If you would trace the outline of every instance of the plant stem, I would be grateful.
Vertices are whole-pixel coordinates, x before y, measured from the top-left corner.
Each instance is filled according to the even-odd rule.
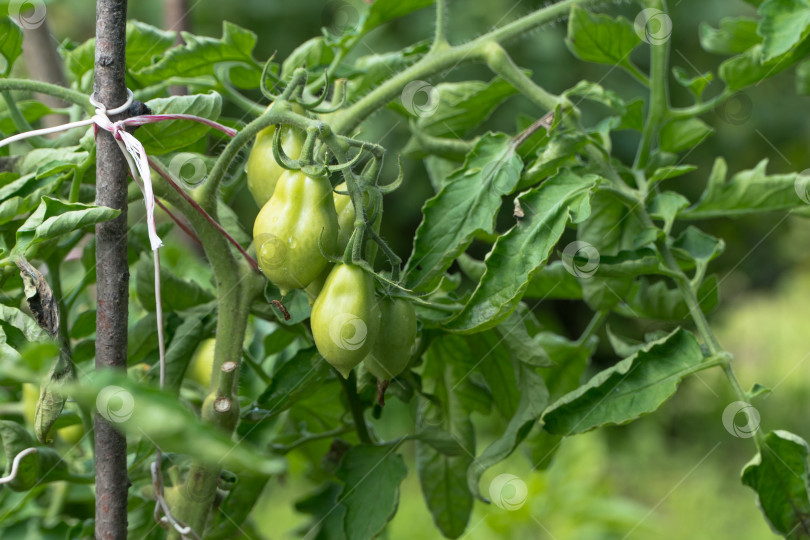
[[[9,115],[14,124],[17,131],[21,133],[34,130],[34,129],[25,118],[20,111],[9,90],[2,90],[0,93],[7,107]],[[42,148],[47,146],[47,143],[43,137],[39,136],[26,139],[34,148]]]
[[[436,0],[436,15],[434,39],[431,50],[437,50],[449,45],[446,36],[446,32],[448,13],[448,0]]]
[[[0,90],[12,90],[36,92],[56,97],[83,107],[86,111],[92,111],[92,107],[89,102],[87,96],[83,93],[60,86],[40,81],[17,79],[6,79],[0,78]]]
[[[537,106],[547,111],[553,110],[561,98],[550,93],[532,81],[514,62],[510,56],[501,45],[493,42],[485,47],[485,56],[488,67],[494,72],[508,82]]]
[[[284,454],[288,453],[293,450],[308,443],[337,436],[348,432],[352,430],[352,426],[343,426],[330,430],[305,436],[289,445],[273,445],[272,449],[275,453]]]
[[[96,370],[111,369],[125,371],[127,363],[127,330],[129,291],[129,271],[127,257],[127,163],[112,134],[100,129],[96,138],[96,168],[97,172],[95,204],[121,210],[119,217],[96,225],[97,302],[95,360]],[[101,540],[125,540],[127,533],[127,494],[129,483],[126,466],[126,437],[102,416],[97,414],[94,421],[95,441],[95,538]],[[125,59],[127,0],[97,0],[94,92],[98,100],[112,109],[126,102]],[[44,83],[34,83],[28,89],[60,97],[76,103],[76,97],[61,87]],[[81,96],[81,102],[88,107],[87,97]]]
[[[749,398],[741,386],[730,364],[731,356],[720,344],[713,332],[701,308],[697,297],[689,279],[679,267],[664,238],[656,243],[665,265],[669,269],[678,288],[687,306],[700,335],[712,356],[717,357],[730,384],[737,400],[745,403],[749,403]],[[754,439],[756,445],[760,449],[764,443],[764,435],[757,429]],[[652,222],[646,211],[642,209],[639,214],[645,224],[652,227]],[[746,415],[750,414],[746,409]],[[752,418],[748,417],[750,423]]]
[[[366,425],[363,408],[362,404],[357,393],[356,384],[356,375],[354,370],[351,371],[348,378],[345,378],[335,370],[338,379],[341,383],[343,387],[359,439],[361,443],[370,445],[373,444]]]
[[[691,118],[709,112],[736,94],[727,88],[718,95],[706,101],[687,107],[670,109],[668,113],[668,117],[674,119]]]
[[[651,64],[650,81],[651,85],[650,106],[642,135],[642,140],[636,158],[634,168],[643,169],[648,163],[653,143],[657,137],[660,126],[666,116],[669,106],[667,81],[668,77],[669,48],[670,42],[669,35],[663,41],[651,44]],[[666,8],[664,0],[648,0],[645,4],[664,12]]]

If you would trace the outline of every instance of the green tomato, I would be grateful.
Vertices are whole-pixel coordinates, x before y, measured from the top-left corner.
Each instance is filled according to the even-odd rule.
[[[405,299],[386,298],[380,303],[381,321],[380,332],[369,354],[364,360],[365,368],[380,380],[389,380],[404,371],[409,362],[416,338],[417,328],[416,314],[413,305]]]
[[[255,201],[260,208],[269,200],[281,175],[287,170],[276,162],[273,151],[273,140],[276,129],[275,124],[259,132],[249,155],[246,166],[248,188]],[[285,125],[280,128],[281,145],[285,154],[293,159],[298,159],[306,137],[304,132],[292,126]],[[304,110],[297,106],[293,109],[300,114]]]
[[[312,178],[299,171],[286,171],[279,179],[275,192],[256,217],[253,234],[259,266],[266,277],[276,285],[285,296],[290,289],[304,288],[319,276],[328,263],[321,250],[331,253],[336,252],[338,231],[337,216],[332,196],[331,185],[326,177]]]
[[[209,338],[200,342],[194,352],[186,371],[186,377],[196,382],[205,388],[210,386],[214,361],[216,341],[214,338]]]
[[[349,264],[336,264],[330,273],[312,308],[311,317],[312,334],[320,354],[346,378],[349,374],[351,369],[362,361],[369,353],[378,335],[380,324],[380,313],[374,293],[373,278],[360,267]]]

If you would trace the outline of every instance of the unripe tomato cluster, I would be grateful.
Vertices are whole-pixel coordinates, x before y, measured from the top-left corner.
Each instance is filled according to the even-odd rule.
[[[328,177],[312,178],[302,172],[283,169],[276,161],[271,147],[276,127],[270,127],[259,133],[252,149],[247,168],[248,187],[261,209],[254,223],[253,237],[259,266],[264,275],[285,295],[292,289],[305,289],[312,303],[311,324],[313,337],[320,354],[345,377],[364,360],[367,370],[381,380],[392,379],[407,367],[416,338],[416,315],[411,303],[404,299],[380,298],[376,295],[373,276],[359,266],[343,263],[331,264],[323,253],[338,254],[345,250],[354,230],[355,210],[343,183],[333,191]],[[281,143],[286,154],[296,160],[304,142],[303,134],[288,126],[281,126]],[[379,230],[381,212],[375,209],[373,228]],[[372,244],[366,257],[372,261],[377,247]]]

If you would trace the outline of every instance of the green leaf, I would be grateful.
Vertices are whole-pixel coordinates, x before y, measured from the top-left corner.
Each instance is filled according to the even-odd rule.
[[[587,61],[612,65],[628,65],[630,53],[641,43],[632,23],[622,17],[615,18],[605,15],[593,13],[574,5],[569,18],[568,33],[566,44],[571,52],[582,60]]]
[[[128,365],[133,365],[140,362],[150,353],[157,350],[158,346],[157,325],[156,313],[148,313],[128,328],[127,349],[127,359]]]
[[[461,455],[464,451],[463,449],[450,433],[438,428],[431,426],[427,426],[416,433],[408,436],[408,439],[417,440],[427,444],[437,451],[448,456],[456,456]]]
[[[161,281],[161,297],[164,311],[182,311],[211,301],[215,298],[211,293],[192,281],[182,279],[166,268],[161,267],[160,277]],[[152,254],[142,253],[139,260],[134,269],[136,275],[135,286],[136,294],[141,306],[148,311],[154,312],[156,308],[155,301],[155,274]]]
[[[150,66],[153,62],[154,57],[161,55],[175,43],[176,32],[166,31],[139,21],[128,21],[126,31],[126,65],[130,73]],[[91,38],[80,45],[71,48],[65,47],[60,48],[68,72],[83,91],[92,87],[92,72],[94,67],[95,53],[95,39]]]
[[[88,152],[77,146],[70,147],[46,148],[34,149],[26,154],[19,166],[19,171],[24,174],[35,172],[38,178],[53,175],[59,172],[75,169],[79,165],[88,159]]]
[[[309,39],[295,49],[283,62],[281,73],[284,78],[289,78],[295,69],[301,67],[306,66],[307,70],[312,70],[321,66],[328,66],[334,58],[334,52],[326,43],[323,37],[320,36]]]
[[[48,333],[41,328],[36,321],[29,315],[17,308],[0,304],[0,320],[9,325],[19,330],[29,342],[45,342],[50,339]]]
[[[224,20],[222,39],[216,39],[183,32],[182,36],[185,44],[168,50],[158,61],[146,66],[142,69],[135,71],[134,75],[144,85],[160,83],[172,77],[196,77],[214,74],[214,65],[224,62],[239,62],[252,66],[257,65],[251,56],[257,39],[254,33]]]
[[[579,386],[589,360],[593,354],[598,343],[598,338],[593,336],[586,342],[581,344],[567,339],[552,332],[543,332],[535,336],[555,363],[554,367],[542,370],[542,374],[549,394],[549,400],[555,400]],[[544,469],[549,466],[562,438],[558,435],[553,435],[541,429],[534,432],[524,443],[536,468]],[[535,426],[542,426],[540,422]]]
[[[548,264],[532,277],[524,294],[524,298],[543,299],[556,299],[577,300],[582,298],[582,288],[580,283],[574,275],[568,271],[562,261],[555,261]]]
[[[697,169],[697,167],[693,165],[677,165],[673,166],[666,166],[657,168],[649,178],[649,183],[656,183],[688,173]]]
[[[808,466],[808,444],[804,439],[792,433],[780,430],[768,433],[765,437],[759,453],[742,469],[742,483],[755,491],[759,505],[773,529],[786,538],[795,540],[810,537],[810,470]]]
[[[673,120],[663,125],[659,134],[661,151],[670,152],[678,152],[684,150],[690,149],[699,144],[714,131],[714,130],[701,120],[697,118],[690,118],[686,119]]]
[[[283,363],[273,375],[272,381],[266,390],[257,398],[257,405],[265,409],[269,415],[276,415],[287,409],[297,401],[309,395],[330,376],[330,366],[317,352],[314,347],[298,351],[294,356]]]
[[[657,274],[661,273],[661,267],[659,255],[656,250],[649,248],[643,248],[637,250],[621,251],[617,255],[601,257],[599,261],[599,266],[594,275],[598,277],[612,277],[616,278],[625,277],[633,277],[646,274]],[[571,261],[572,267],[576,266],[581,268],[588,261],[579,261],[577,257],[573,257]]]
[[[110,369],[84,374],[79,383],[68,387],[68,392],[82,406],[94,410],[106,418],[124,433],[146,438],[166,452],[177,452],[189,455],[204,463],[219,467],[234,467],[250,470],[255,474],[266,475],[277,474],[286,468],[283,460],[269,457],[244,439],[236,442],[220,430],[201,420],[174,395],[136,382]]]
[[[577,159],[577,154],[587,143],[587,138],[580,133],[560,133],[553,136],[546,145],[539,149],[537,158],[528,166],[520,180],[518,189],[524,189],[537,183],[558,172],[563,166],[575,163]]]
[[[6,459],[6,470],[4,476],[10,473],[11,465],[14,458],[22,451],[29,448],[36,447],[38,452],[27,455],[20,460],[17,476],[6,485],[14,491],[29,491],[38,485],[65,479],[69,477],[67,465],[52,448],[37,445],[33,438],[21,424],[7,420],[0,420],[0,434]]]
[[[467,474],[469,489],[480,498],[479,483],[481,477],[486,470],[507,458],[526,437],[529,433],[544,409],[548,402],[548,391],[543,378],[530,367],[519,362],[515,361],[515,368],[518,373],[518,388],[520,392],[520,400],[514,414],[502,435],[487,447],[478,457],[470,467]]]
[[[695,98],[699,100],[708,84],[710,84],[714,78],[713,72],[706,72],[694,77],[689,77],[685,69],[677,66],[672,68],[673,74],[677,82],[684,87],[689,89]]]
[[[505,320],[495,327],[495,331],[501,335],[505,346],[513,357],[528,365],[542,367],[547,367],[553,364],[545,351],[529,333],[524,322],[529,315],[523,312],[529,310],[522,304],[505,319]]]
[[[505,319],[516,307],[533,276],[537,274],[547,260],[569,221],[580,222],[590,214],[589,197],[599,178],[593,175],[581,177],[565,170],[519,198],[525,217],[507,233],[499,237],[486,259],[487,268],[480,282],[462,311],[443,326],[449,330],[470,333],[493,327]]]
[[[690,202],[686,197],[676,192],[669,191],[665,191],[655,195],[648,204],[648,210],[652,219],[660,219],[664,221],[663,231],[669,233],[676,217],[681,210],[689,206]]]
[[[48,442],[48,436],[59,418],[67,398],[63,390],[65,385],[75,381],[76,377],[74,366],[67,350],[63,348],[51,368],[42,387],[36,408],[34,427],[35,434],[38,441],[44,444]]]
[[[364,15],[360,27],[360,35],[364,34],[390,20],[401,17],[418,10],[433,4],[435,0],[377,0],[369,5],[368,10]]]
[[[402,104],[397,109],[411,118],[416,110],[416,128],[426,134],[436,137],[462,137],[487,119],[495,109],[508,97],[518,92],[513,86],[499,77],[488,82],[470,81],[458,83],[440,83],[434,87],[413,85],[413,93],[402,92]],[[435,90],[436,108],[429,114],[425,111],[420,113],[418,102],[420,95]]]
[[[163,53],[176,42],[176,32],[163,30],[154,26],[135,20],[127,21],[126,46],[126,62],[128,70],[137,71],[152,64],[154,57]]]
[[[0,76],[8,76],[15,61],[19,57],[22,52],[23,31],[9,16],[4,16],[0,18]]]
[[[312,535],[312,540],[347,540],[342,527],[346,510],[344,506],[340,505],[338,499],[343,487],[335,482],[327,482],[317,488],[314,492],[297,501],[294,506],[296,511],[313,516],[311,524],[307,525],[308,535]]]
[[[500,414],[507,419],[514,415],[520,397],[517,386],[516,375],[516,370],[508,350],[502,346],[502,340],[493,330],[472,335],[466,337],[470,353],[475,357],[474,370],[480,372],[491,396],[492,401]]]
[[[39,207],[18,229],[16,235],[17,241],[12,253],[23,255],[30,246],[51,238],[55,238],[85,227],[113,219],[120,214],[119,210],[106,207],[87,205],[79,203],[67,203],[51,197],[43,196]]]
[[[725,244],[723,240],[712,236],[705,233],[693,226],[688,226],[673,243],[673,253],[676,257],[687,260],[694,263],[697,269],[697,275],[703,276],[709,262],[721,254],[725,248]]]
[[[469,351],[463,339],[457,336],[446,335],[435,340],[426,353],[423,377],[423,390],[434,399],[421,401],[417,411],[417,430],[435,426],[452,435],[464,451],[457,456],[449,456],[438,451],[428,444],[416,441],[416,464],[424,498],[438,528],[446,538],[456,538],[463,534],[469,520],[473,505],[473,498],[467,486],[466,474],[475,452],[474,428],[469,414],[478,404],[469,398],[469,371],[472,367],[461,363],[470,360]]]
[[[166,388],[175,390],[180,388],[187,368],[194,352],[206,334],[204,320],[204,316],[196,314],[188,314],[174,332],[166,350]],[[159,376],[159,362],[152,366],[149,372],[156,380]]]
[[[680,328],[666,337],[651,343],[634,355],[599,373],[581,387],[561,397],[547,408],[543,416],[544,428],[552,434],[569,435],[583,432],[608,424],[625,424],[643,415],[654,411],[673,395],[682,379],[695,371],[704,360],[699,344],[692,334]]]
[[[670,288],[665,281],[652,282],[646,279],[639,279],[634,282],[631,288],[625,295],[626,301],[622,304],[616,305],[614,310],[624,316],[637,319],[642,318],[666,321],[681,322],[689,318],[689,310],[680,291],[675,287]],[[705,313],[711,313],[717,306],[719,301],[718,292],[718,282],[716,276],[709,276],[700,285],[697,294],[701,309]]]
[[[806,37],[801,42],[784,54],[770,59],[764,57],[762,44],[755,45],[741,54],[725,61],[720,65],[719,72],[720,78],[726,82],[729,90],[736,91],[755,84],[767,78],[773,77],[798,62],[806,58],[810,52],[810,38]]]
[[[728,17],[720,20],[719,28],[715,29],[706,23],[701,23],[699,29],[699,37],[701,45],[706,51],[718,54],[727,55],[742,53],[761,42],[761,37],[757,34],[758,21],[748,18]]]
[[[644,226],[640,221],[614,193],[605,189],[597,189],[591,198],[591,212],[590,217],[577,227],[577,237],[579,241],[589,244],[596,248],[600,257],[616,255],[621,251],[633,250],[655,240],[655,234],[650,238]]]
[[[438,194],[426,202],[423,211],[424,218],[417,231],[412,255],[406,267],[408,289],[429,290],[438,285],[442,275],[455,259],[472,241],[476,232],[493,232],[497,213],[501,206],[501,197],[511,192],[517,184],[522,167],[522,162],[515,152],[509,137],[503,134],[488,133],[481,138],[466,159],[464,166],[455,171]]]
[[[753,169],[741,171],[735,174],[727,181],[727,164],[721,157],[716,159],[706,189],[700,199],[695,205],[680,212],[679,219],[702,219],[720,217],[732,217],[753,213],[792,209],[805,206],[810,199],[807,189],[808,176],[795,173],[770,175],[766,173],[768,159],[761,160]]]
[[[342,458],[337,475],[345,484],[339,501],[346,509],[343,525],[347,540],[369,540],[377,536],[395,514],[399,497],[399,485],[408,473],[401,454],[396,453],[397,445],[372,446],[359,445],[350,448]]]
[[[786,53],[805,37],[807,28],[810,23],[810,3],[806,0],[766,0],[760,5],[758,10],[762,18],[758,28],[758,33],[763,39],[763,58],[767,61]]]
[[[16,102],[17,107],[24,118],[31,124],[35,123],[45,116],[52,113],[52,109],[46,105],[36,101],[22,100]],[[17,129],[9,111],[4,107],[5,102],[0,100],[0,131],[7,133],[15,133]]]
[[[203,123],[184,120],[171,120],[145,125],[139,128],[137,135],[147,153],[151,155],[160,155],[179,150],[202,138],[211,128]],[[221,96],[215,92],[205,94],[198,94],[187,96],[174,96],[170,98],[158,98],[150,100],[146,103],[154,115],[165,114],[189,114],[215,120],[219,117],[222,103]]]

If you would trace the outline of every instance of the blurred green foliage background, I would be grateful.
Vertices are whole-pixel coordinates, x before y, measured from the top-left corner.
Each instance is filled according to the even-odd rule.
[[[773,537],[754,503],[754,494],[739,483],[739,470],[755,454],[752,442],[731,436],[721,424],[722,411],[733,399],[719,372],[702,372],[686,382],[665,408],[628,426],[609,428],[564,442],[549,471],[537,472],[523,455],[516,455],[487,474],[482,483],[485,492],[492,477],[505,472],[521,477],[528,486],[528,502],[514,513],[478,502],[465,538],[550,538],[559,539],[680,538],[758,540]],[[804,219],[783,215],[767,215],[751,219],[719,220],[706,224],[706,231],[726,240],[727,250],[711,267],[720,277],[722,306],[712,317],[724,345],[735,354],[738,377],[747,388],[758,382],[775,390],[755,401],[767,429],[786,428],[810,440],[810,425],[802,412],[810,409],[810,338],[805,326],[808,317],[810,228]],[[769,172],[801,171],[810,167],[810,124],[807,120],[807,98],[795,95],[793,73],[785,73],[760,85],[704,118],[717,132],[683,160],[700,168],[668,184],[695,201],[702,189],[714,158],[724,155],[732,173],[769,158]],[[338,15],[352,17],[346,3],[322,0],[221,2],[213,0],[190,0],[193,33],[220,36],[222,20],[230,20],[258,34],[257,59],[263,60],[275,50],[281,59]],[[535,80],[557,93],[584,79],[596,81],[626,97],[642,96],[642,89],[624,72],[577,61],[564,45],[565,21],[558,22],[509,45],[517,63],[531,69]],[[700,24],[716,25],[722,16],[754,15],[754,9],[740,0],[689,1],[669,1],[673,26],[671,62],[691,75],[716,68],[721,59],[701,50],[697,38]],[[406,183],[387,200],[383,234],[399,254],[407,258],[422,203],[432,192],[422,163],[406,158]],[[292,510],[292,503],[312,488],[292,453],[293,468],[285,483],[273,482],[254,514],[254,523],[267,537],[290,538],[308,519]],[[544,4],[534,0],[452,0],[449,37],[455,41],[465,40]],[[403,483],[399,512],[387,532],[391,539],[438,538],[421,496],[415,473]],[[424,10],[379,29],[355,52],[360,55],[394,50],[431,36],[433,12]],[[83,42],[95,31],[92,3],[77,0],[58,0],[48,5],[48,18],[55,36]],[[407,140],[407,125],[390,111],[383,111],[366,124],[362,135],[396,150]],[[578,335],[590,317],[585,306],[559,302],[538,306],[540,318]],[[540,115],[524,98],[515,97],[497,111],[487,127],[514,133],[517,114]],[[129,17],[163,27],[163,6],[159,0],[130,1]],[[392,398],[378,431],[395,430],[397,421],[412,422],[406,407]],[[447,73],[435,82],[490,76],[483,68],[466,66]],[[614,141],[616,155],[630,160],[636,139],[617,137]],[[651,330],[613,316],[609,324],[627,335]],[[603,367],[615,361],[604,334],[594,365]],[[639,9],[633,3],[621,3],[605,9],[633,20]],[[675,105],[688,105],[687,96],[672,81],[672,100]],[[245,224],[257,210],[244,189]],[[647,66],[642,47],[634,61]],[[720,91],[715,81],[706,93]],[[484,426],[494,438],[496,426]],[[404,450],[413,463],[412,447]]]

